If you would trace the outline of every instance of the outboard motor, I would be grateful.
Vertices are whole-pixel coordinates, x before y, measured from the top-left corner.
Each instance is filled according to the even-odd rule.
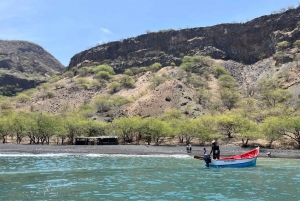
[[[205,154],[204,156],[204,160],[206,164],[206,167],[209,167],[209,163],[211,163],[211,158],[209,154]]]

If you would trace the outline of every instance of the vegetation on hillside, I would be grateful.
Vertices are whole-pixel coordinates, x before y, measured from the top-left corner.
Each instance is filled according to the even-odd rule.
[[[1,97],[0,102],[1,115],[0,128],[0,135],[4,143],[8,137],[12,137],[20,144],[25,136],[32,143],[48,144],[51,138],[59,139],[59,143],[73,143],[74,137],[79,136],[118,135],[124,144],[129,143],[141,144],[141,141],[158,145],[166,138],[178,139],[178,143],[188,143],[197,140],[200,145],[218,138],[240,138],[242,146],[247,146],[251,140],[264,139],[268,141],[267,146],[271,147],[274,141],[289,138],[300,147],[299,116],[299,106],[290,104],[292,93],[283,86],[291,80],[292,76],[288,71],[281,71],[267,78],[260,79],[254,86],[246,88],[241,87],[235,78],[227,71],[225,67],[217,63],[210,56],[196,55],[192,56],[183,56],[181,65],[177,68],[174,63],[169,67],[176,70],[171,73],[157,62],[147,67],[135,67],[124,70],[123,74],[116,74],[112,67],[105,64],[91,63],[79,68],[73,68],[61,75],[53,77],[47,82],[32,90],[25,91],[12,98]],[[205,110],[202,114],[191,119],[187,110],[193,110],[194,108],[175,109],[167,110],[159,116],[127,116],[123,114],[114,118],[112,122],[93,120],[95,116],[105,116],[110,111],[118,111],[137,100],[169,80],[179,80],[195,93],[193,99]],[[32,107],[24,110],[26,104],[42,100],[51,99],[57,96],[56,90],[71,87],[78,91],[100,92],[93,99],[83,103],[74,108],[67,103],[61,106],[57,113],[48,113],[44,111],[35,111]],[[117,94],[120,92],[136,88],[136,81],[142,76],[147,74],[150,86],[136,97],[130,98]],[[297,39],[292,44],[283,40],[277,44],[277,54],[272,56],[276,60],[290,48],[298,48],[300,43]],[[298,70],[297,53],[294,60]]]

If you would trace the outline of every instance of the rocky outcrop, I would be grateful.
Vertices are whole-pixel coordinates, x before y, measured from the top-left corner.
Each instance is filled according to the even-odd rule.
[[[0,88],[4,87],[7,85],[13,85],[20,90],[26,89],[34,87],[40,83],[45,81],[45,79],[56,74],[63,72],[66,68],[50,54],[41,47],[33,43],[28,42],[24,41],[16,41],[0,40],[0,76],[1,74],[0,83]]]
[[[160,31],[155,33],[150,33],[123,40],[100,45],[84,51],[73,56],[70,61],[69,68],[79,65],[85,61],[102,63],[106,63],[114,67],[116,72],[121,72],[127,68],[136,66],[138,67],[151,65],[155,62],[159,62],[165,66],[173,62],[179,66],[182,57],[186,55],[193,55],[197,53],[210,56],[216,59],[231,60],[246,64],[252,64],[263,58],[269,57],[276,52],[276,44],[280,41],[286,40],[292,42],[300,38],[300,26],[298,26],[300,18],[300,7],[278,14],[274,14],[257,18],[246,23],[222,24],[214,26],[179,30]]]

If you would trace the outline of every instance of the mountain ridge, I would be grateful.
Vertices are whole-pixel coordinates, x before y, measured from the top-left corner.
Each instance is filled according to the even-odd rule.
[[[292,41],[300,36],[300,31],[298,25],[298,21],[300,20],[299,7],[297,8],[288,10],[282,13],[262,16],[254,19],[245,23],[229,23],[212,26],[178,30],[164,30],[156,32],[152,32],[120,41],[116,41],[94,47],[76,54],[71,59],[68,68],[79,66],[84,62],[94,62],[105,63],[114,67],[116,72],[121,72],[130,67],[135,67],[148,66],[156,62],[160,62],[163,66],[167,66],[172,62],[179,66],[182,56],[198,54],[209,56],[215,59],[232,60],[245,64],[253,64],[261,59],[272,56],[276,50],[276,44],[283,40]]]

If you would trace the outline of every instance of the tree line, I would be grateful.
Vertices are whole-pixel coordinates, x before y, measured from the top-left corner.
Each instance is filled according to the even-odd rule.
[[[284,136],[288,137],[298,143],[300,148],[300,117],[287,115],[273,116],[267,116],[260,124],[250,119],[255,117],[247,114],[244,109],[235,109],[222,114],[205,114],[194,119],[187,118],[178,110],[170,110],[157,117],[152,117],[142,118],[138,116],[132,117],[121,117],[109,123],[92,120],[75,113],[66,115],[57,114],[57,115],[41,112],[11,111],[2,111],[0,121],[0,136],[5,144],[7,137],[13,137],[19,145],[25,137],[30,140],[30,144],[49,144],[51,138],[56,138],[58,144],[62,144],[66,143],[73,144],[75,136],[94,136],[111,135],[118,136],[121,141],[125,144],[130,143],[140,144],[141,141],[158,145],[167,137],[177,138],[179,143],[184,143],[188,144],[193,140],[197,139],[200,145],[208,141],[221,137],[225,137],[230,138],[235,137],[241,139],[242,146],[247,146],[249,140],[260,139],[267,139],[270,147],[275,140],[279,140]]]

